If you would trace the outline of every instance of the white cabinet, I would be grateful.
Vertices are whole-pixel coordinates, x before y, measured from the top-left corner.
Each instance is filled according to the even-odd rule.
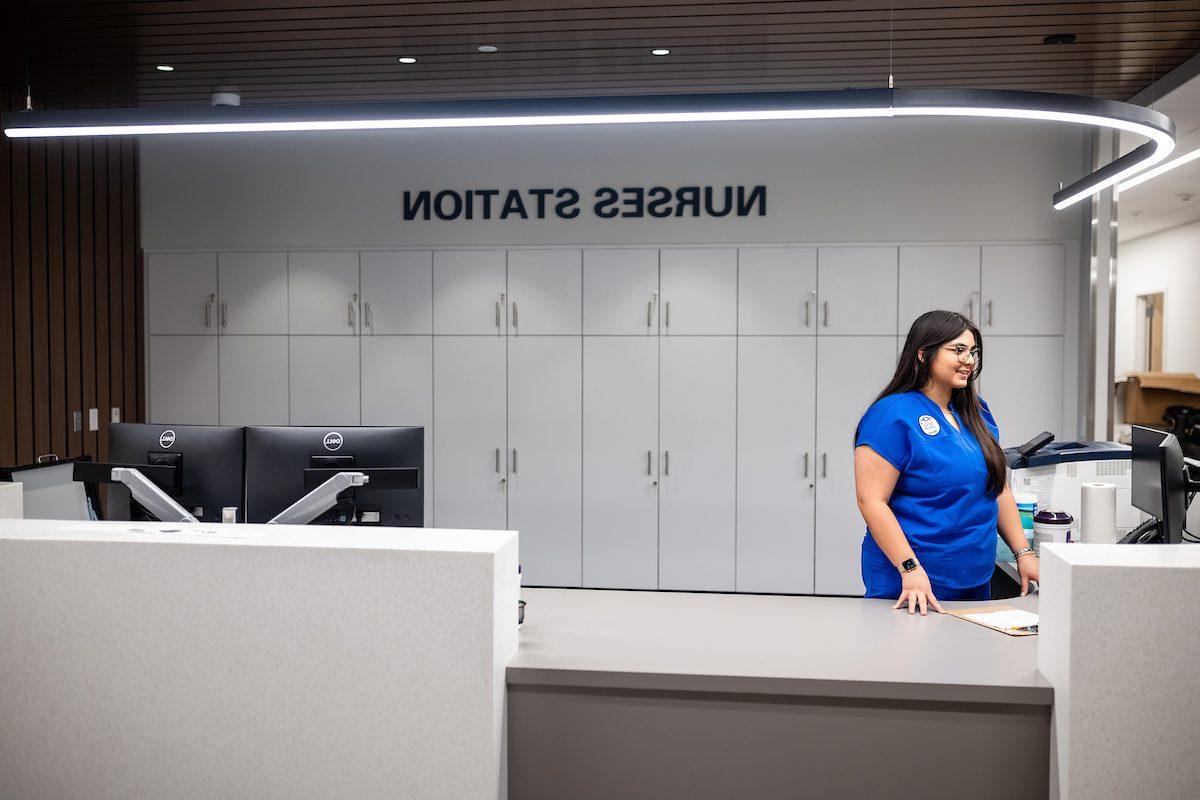
[[[360,399],[359,343],[355,338],[336,336],[290,336],[289,340],[290,412],[290,424],[295,425],[331,426],[336,425],[358,425],[360,421]]]
[[[808,593],[813,591],[813,532],[815,497],[814,465],[816,340],[812,337],[740,337],[738,344],[737,519],[736,591],[759,592]]]
[[[657,338],[625,337],[588,337],[584,338],[583,449],[583,586],[597,588],[658,589],[658,409],[659,343]]]
[[[865,246],[861,247],[821,247],[818,252],[818,334],[823,335],[896,335],[897,309],[898,252],[896,247]]]
[[[148,344],[148,420],[154,423],[218,425],[218,343],[216,338],[200,336],[150,336]]]
[[[586,249],[583,254],[583,323],[585,335],[653,335],[659,332],[659,251],[655,249]]]
[[[579,335],[582,330],[582,254],[580,250],[512,250],[508,252],[507,283],[508,287],[509,315],[508,333],[515,336],[526,335]]]
[[[889,379],[894,369],[895,335],[827,337],[818,339],[817,372],[817,422],[815,470],[816,484],[815,590],[817,594],[862,595],[864,588],[861,578],[860,547],[866,528],[857,506],[853,469],[853,437],[860,418]]]
[[[358,252],[293,252],[288,255],[289,330],[291,334],[312,335],[354,335],[358,333],[359,259]]]
[[[371,426],[424,426],[424,491],[425,527],[434,527],[433,487],[433,340],[431,336],[364,336],[360,340],[361,388],[361,424]]]
[[[438,526],[443,528],[506,529],[507,492],[506,385],[506,344],[504,338],[439,336],[434,338],[434,414],[436,429],[434,444],[434,511]]]
[[[736,335],[737,329],[738,253],[733,249],[711,248],[688,248],[684,249],[662,249],[660,256],[660,285],[662,309],[662,323],[659,331],[665,335]]]
[[[659,489],[659,585],[660,589],[731,591],[735,589],[736,461],[736,373],[737,341],[735,337],[687,337],[661,340],[661,406],[660,411],[661,473]]]
[[[432,314],[432,253],[428,251],[401,251],[397,252],[365,252],[361,253],[360,292],[362,322],[360,330],[363,336],[405,334],[431,334],[433,329]]]
[[[218,258],[219,310],[218,315],[221,335],[265,334],[283,335],[288,333],[288,291],[287,258],[286,253],[252,252],[220,253]]]
[[[1060,244],[1006,245],[984,246],[982,250],[982,309],[980,329],[983,336],[996,335],[1060,335],[1064,333],[1065,247]]]
[[[738,255],[738,333],[742,335],[811,335],[816,333],[817,315],[817,252],[815,248],[801,247],[778,248],[741,248]]]
[[[146,328],[148,335],[172,334],[183,335],[191,334],[204,335],[217,333],[217,257],[215,253],[150,253],[146,261]]]
[[[434,333],[440,335],[504,335],[507,326],[506,313],[506,253],[502,250],[457,251],[436,251],[433,257],[433,287]]]
[[[1022,444],[1043,431],[1050,431],[1059,439],[1068,439],[1072,432],[1063,430],[1063,381],[1064,345],[1062,337],[1025,337],[995,336],[985,338],[983,370],[981,377],[980,395],[987,402],[1000,429],[1000,444],[1005,447]]]
[[[288,336],[258,336],[222,335],[219,341],[220,379],[220,424],[237,426],[252,425],[289,425],[289,359]]]
[[[582,578],[582,438],[582,338],[540,336],[508,340],[508,442],[509,446],[508,527],[519,532],[524,586],[580,586]]]
[[[927,311],[939,309],[960,312],[978,324],[980,304],[980,248],[976,246],[904,246],[899,249],[899,266],[898,335],[905,336],[916,319]]]

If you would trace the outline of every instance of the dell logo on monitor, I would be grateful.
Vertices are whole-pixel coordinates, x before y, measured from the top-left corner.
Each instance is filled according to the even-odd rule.
[[[160,446],[165,449],[170,447],[175,443],[176,435],[173,430],[167,429],[160,434],[159,441]]]
[[[340,449],[343,443],[343,436],[338,432],[334,431],[326,434],[323,441],[324,447],[331,452]]]

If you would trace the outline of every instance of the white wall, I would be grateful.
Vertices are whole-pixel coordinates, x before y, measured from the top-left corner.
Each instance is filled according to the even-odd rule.
[[[494,129],[265,135],[145,137],[141,143],[142,244],[147,250],[185,248],[273,248],[544,244],[1012,241],[1078,241],[1080,211],[1053,212],[1049,200],[1059,181],[1070,182],[1083,174],[1083,132],[1043,122],[878,120],[555,129]],[[586,212],[573,221],[402,221],[401,200],[404,189],[574,187],[586,197],[600,186],[692,185],[767,184],[768,204],[766,217],[707,219],[598,219]]]
[[[1196,312],[1200,297],[1200,221],[1121,244],[1119,252],[1117,299],[1115,371],[1118,377],[1139,367],[1134,343],[1138,340],[1137,296],[1159,292],[1165,293],[1163,371],[1200,373],[1200,316]]]

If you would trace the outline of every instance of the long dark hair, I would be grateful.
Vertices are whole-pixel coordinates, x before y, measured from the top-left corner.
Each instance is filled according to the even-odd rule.
[[[981,408],[975,384],[982,370],[983,341],[979,330],[966,316],[956,312],[944,310],[932,310],[916,319],[910,328],[893,377],[876,399],[911,391],[921,391],[930,381],[930,365],[942,346],[968,331],[972,333],[981,356],[965,388],[952,390],[952,405],[981,447],[988,473],[986,488],[990,496],[999,496],[1005,484],[1006,462],[1002,449],[982,419]]]

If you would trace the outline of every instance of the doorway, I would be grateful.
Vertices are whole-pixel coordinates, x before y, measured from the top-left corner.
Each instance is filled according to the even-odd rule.
[[[1165,304],[1163,292],[1137,296],[1137,370],[1142,371],[1161,372],[1163,368],[1164,310]]]

